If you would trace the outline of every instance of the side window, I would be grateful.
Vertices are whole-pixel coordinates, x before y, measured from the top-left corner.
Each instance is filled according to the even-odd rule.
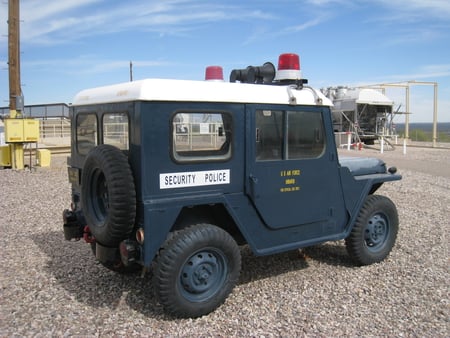
[[[179,112],[173,116],[172,123],[172,151],[174,158],[178,161],[183,162],[225,160],[231,157],[231,150],[232,130],[231,115],[227,113],[193,112]]]
[[[308,111],[289,111],[287,114],[287,159],[296,159],[315,158],[320,157],[325,149],[325,143],[322,117],[321,113]]]
[[[109,144],[114,146],[122,150],[129,150],[129,121],[127,113],[104,113],[102,123],[103,131],[103,144]]]
[[[283,152],[283,111],[261,110],[256,111],[256,156],[257,160],[281,160]]]
[[[256,161],[282,160],[316,158],[320,157],[323,153],[325,149],[325,138],[322,115],[319,111],[287,111],[265,110],[258,110],[256,113]]]
[[[98,140],[98,130],[96,114],[91,114],[81,114],[77,115],[76,120],[76,145],[78,153],[82,155],[86,155],[90,149],[94,148],[97,144]]]

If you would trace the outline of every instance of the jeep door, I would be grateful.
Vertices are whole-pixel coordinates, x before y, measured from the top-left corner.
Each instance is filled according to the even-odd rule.
[[[276,230],[291,227],[298,227],[310,233],[310,236],[327,236],[342,232],[346,219],[345,208],[338,170],[338,162],[328,107],[287,106],[283,107],[275,106],[249,105],[246,110],[248,131],[247,129],[246,191],[258,212],[266,227]]]

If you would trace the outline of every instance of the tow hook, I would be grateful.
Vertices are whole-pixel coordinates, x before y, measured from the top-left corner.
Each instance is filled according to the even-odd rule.
[[[139,245],[134,241],[128,239],[121,242],[119,248],[120,250],[120,254],[122,262],[125,266],[129,266],[137,261],[139,257]]]
[[[95,241],[95,239],[92,234],[88,225],[86,225],[83,230],[83,239],[84,239],[86,243],[94,243]]]

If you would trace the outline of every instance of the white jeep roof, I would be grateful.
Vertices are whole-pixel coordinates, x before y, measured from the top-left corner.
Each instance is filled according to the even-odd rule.
[[[332,106],[332,102],[320,92],[309,87],[305,87],[300,91],[287,86],[252,84],[206,81],[175,80],[165,79],[146,79],[137,81],[83,90],[76,95],[72,104],[74,106],[133,101],[173,101],[206,102],[251,103],[278,104],[315,105]]]

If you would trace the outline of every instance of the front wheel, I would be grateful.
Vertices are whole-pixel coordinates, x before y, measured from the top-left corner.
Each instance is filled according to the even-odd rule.
[[[156,293],[165,310],[172,315],[179,317],[198,317],[209,313],[223,303],[234,287],[239,277],[241,262],[240,250],[233,238],[221,228],[207,224],[200,224],[175,232],[172,237],[167,240],[157,258],[154,273],[154,282]]]
[[[388,198],[384,196],[374,195],[369,195],[363,205],[352,230],[345,242],[347,250],[351,258],[359,265],[367,265],[384,260],[389,254],[394,246],[398,230],[398,223],[399,225],[397,210],[393,202]]]

